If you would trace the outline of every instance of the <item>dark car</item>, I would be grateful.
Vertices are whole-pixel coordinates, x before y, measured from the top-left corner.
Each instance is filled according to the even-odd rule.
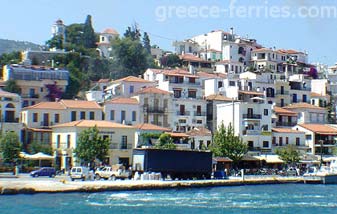
[[[45,167],[41,168],[37,170],[31,172],[30,175],[33,177],[44,176],[55,177],[56,173],[56,172],[55,168],[51,167]]]

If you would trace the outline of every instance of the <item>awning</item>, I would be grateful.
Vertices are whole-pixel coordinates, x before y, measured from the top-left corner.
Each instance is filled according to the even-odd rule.
[[[242,159],[242,161],[259,161],[261,160],[253,156],[245,155]]]
[[[261,161],[266,161],[266,163],[284,163],[284,161],[280,159],[278,155],[262,155],[260,156],[253,156],[256,158],[260,160]]]
[[[229,158],[225,157],[215,157],[212,159],[216,162],[231,162],[233,161]]]

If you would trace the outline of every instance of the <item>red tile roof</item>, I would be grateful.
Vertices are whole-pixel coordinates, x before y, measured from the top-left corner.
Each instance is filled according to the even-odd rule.
[[[66,123],[54,125],[52,128],[73,127],[92,127],[96,126],[99,128],[133,128],[132,126],[116,123],[109,121],[90,120],[77,120],[79,121],[74,121]]]
[[[192,54],[183,54],[185,55],[180,55],[180,59],[182,59],[184,61],[199,62],[203,62],[212,63],[208,61],[200,58],[196,56],[195,56]]]
[[[197,72],[197,74],[196,75],[200,77],[209,78],[226,78],[227,76],[226,74],[222,73],[215,73],[201,72]]]
[[[171,92],[159,89],[160,88],[152,87],[146,87],[148,88],[144,88],[137,92],[135,93],[138,94],[160,94],[167,95],[171,94]]]
[[[337,135],[337,129],[325,124],[300,124],[298,125],[306,129],[316,133],[319,134],[327,135],[329,134],[333,135]]]
[[[258,95],[256,96],[264,95],[264,93],[263,92],[249,91],[239,90],[239,93],[250,95]]]
[[[296,133],[298,134],[305,133],[297,130],[295,130],[288,128],[272,128],[272,132],[283,133]]]
[[[105,104],[125,104],[134,105],[138,105],[138,100],[136,98],[132,98],[118,97],[106,102]]]
[[[160,131],[166,132],[170,132],[171,130],[172,129],[162,127],[160,126],[155,125],[146,123],[141,123],[143,124],[138,124],[134,126],[136,129],[143,130]]]
[[[222,101],[226,101],[230,102],[234,100],[233,99],[219,94],[212,94],[214,95],[210,95],[206,97],[206,100],[211,100]]]
[[[280,107],[274,106],[274,109],[273,109],[276,114],[283,115],[293,116],[297,116],[297,113],[286,109]]]
[[[192,129],[185,134],[188,134],[190,136],[212,136],[212,135],[211,131],[206,128],[202,127],[196,127]]]
[[[89,109],[102,109],[102,108],[98,103],[94,101],[76,100],[61,100],[60,103],[61,103],[67,108],[72,108]]]
[[[111,28],[109,28],[105,29],[102,33],[106,34],[110,34],[119,35],[119,34],[115,29]]]
[[[320,93],[311,92],[310,95],[312,97],[326,97],[326,96],[319,94]]]
[[[188,137],[190,136],[185,133],[173,132],[165,132],[168,134],[172,137],[189,138]]]
[[[144,79],[132,76],[128,76],[126,77],[112,81],[115,82],[136,82],[147,83],[151,83],[153,82]]]
[[[49,110],[47,109],[56,110],[63,110],[67,108],[59,102],[41,102],[39,103],[38,103],[34,105],[23,108],[23,110],[32,109],[44,109]]]
[[[297,109],[301,108],[308,109],[326,110],[325,108],[324,108],[316,106],[306,103],[300,102],[302,103],[294,103],[284,107],[282,108],[289,109]]]

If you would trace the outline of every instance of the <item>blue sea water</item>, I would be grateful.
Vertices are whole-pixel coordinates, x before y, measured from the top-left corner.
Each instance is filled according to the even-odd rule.
[[[192,213],[196,214],[209,213],[270,213],[274,214],[279,213],[304,213],[308,214],[313,213],[317,214],[322,213],[337,213],[337,185],[280,184],[282,185],[275,185],[237,186],[225,187],[201,188],[158,190],[134,191],[104,192],[100,193],[68,193],[21,195],[16,195],[0,196],[0,214],[37,214],[42,213],[65,214],[90,213],[108,214],[117,213],[152,213],[167,214]]]

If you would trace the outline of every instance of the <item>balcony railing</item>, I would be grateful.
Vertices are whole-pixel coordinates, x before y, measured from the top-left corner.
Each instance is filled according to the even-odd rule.
[[[2,122],[9,123],[18,123],[19,122],[19,118],[5,118],[5,120],[4,118]]]
[[[132,143],[122,144],[124,143],[113,143],[111,144],[110,145],[110,149],[124,150],[131,149],[132,149]]]
[[[242,133],[244,135],[260,135],[261,133],[261,131],[257,130],[243,130]]]
[[[201,112],[195,111],[194,114],[194,116],[206,116],[206,112]]]
[[[151,113],[164,113],[166,109],[166,108],[161,107],[145,106],[144,107],[144,112]]]
[[[261,119],[261,117],[262,119],[261,114],[243,114],[243,119]]]
[[[37,94],[21,94],[21,97],[24,98],[39,98],[39,95]]]
[[[297,125],[297,122],[286,122],[280,121],[282,122],[276,122],[276,126],[293,126]]]
[[[336,145],[335,140],[323,140],[323,146],[326,145],[335,145],[335,143]],[[315,146],[317,147],[318,145],[318,148],[321,144],[320,141],[315,141]]]
[[[186,116],[190,116],[190,112],[188,111],[177,111],[177,115]]]
[[[281,90],[277,90],[276,93],[278,95],[289,95],[289,91],[284,91],[282,92]]]

